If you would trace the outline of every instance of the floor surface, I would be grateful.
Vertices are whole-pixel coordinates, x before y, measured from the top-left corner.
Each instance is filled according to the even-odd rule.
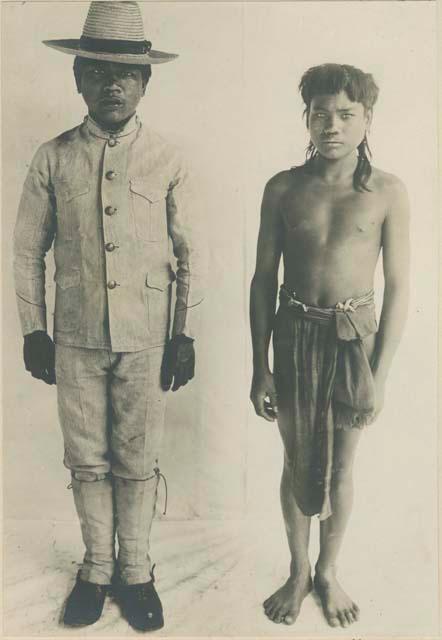
[[[157,587],[164,604],[166,625],[156,636],[186,636],[323,637],[364,638],[383,635],[430,637],[436,635],[437,596],[427,598],[434,590],[430,575],[426,585],[421,582],[418,589],[408,566],[395,564],[395,573],[386,571],[394,560],[388,550],[362,554],[356,566],[349,556],[341,562],[341,574],[346,587],[360,606],[362,614],[360,621],[347,630],[333,630],[326,625],[315,594],[306,597],[298,622],[293,626],[277,625],[267,620],[262,611],[261,602],[285,580],[287,558],[282,526],[271,530],[265,521],[189,521],[161,521],[154,524],[152,539],[152,554],[157,566]],[[110,636],[121,637],[136,635],[121,616],[118,606],[111,598],[107,599],[102,617],[95,625],[78,630],[64,628],[59,621],[64,601],[72,587],[82,553],[79,527],[76,522],[20,521],[5,521],[4,574],[4,635],[20,637],[90,636]]]

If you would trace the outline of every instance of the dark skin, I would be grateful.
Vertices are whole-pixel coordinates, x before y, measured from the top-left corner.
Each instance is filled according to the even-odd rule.
[[[93,60],[85,60],[82,67],[81,76],[77,82],[77,88],[88,108],[88,113],[105,131],[116,131],[121,130],[134,114],[141,99],[145,94],[147,84],[139,67],[131,65]],[[176,391],[194,377],[195,355],[193,339],[181,334],[172,338],[166,345],[161,375],[161,385],[164,390]],[[47,385],[56,384],[55,369],[55,353],[53,341],[46,332],[40,330],[24,336],[23,355],[26,369],[35,378],[43,380]]]
[[[268,358],[268,350],[275,310],[280,259],[284,261],[284,282],[308,305],[330,307],[341,301],[358,296],[373,288],[374,273],[381,247],[385,288],[378,333],[363,341],[371,363],[376,393],[375,413],[382,409],[387,375],[404,327],[408,300],[409,278],[409,206],[405,188],[396,177],[374,168],[369,184],[370,192],[357,192],[353,187],[353,175],[357,164],[356,150],[370,126],[372,113],[360,103],[352,102],[344,91],[335,95],[319,95],[314,97],[310,106],[307,123],[311,139],[319,154],[308,172],[304,167],[279,173],[268,182],[263,197],[256,266],[251,289],[251,327],[253,346],[253,377],[250,397],[257,414],[269,422],[285,420],[278,410],[278,400]],[[333,515],[320,523],[320,553],[316,564],[315,587],[320,596],[326,618],[330,625],[346,627],[359,619],[359,608],[336,579],[337,559],[352,505],[352,465],[361,430],[339,431],[335,441],[331,496]],[[275,623],[293,624],[298,616],[302,602],[312,587],[310,562],[308,553],[310,518],[301,512],[293,495],[290,468],[284,465],[281,483],[281,501],[291,557],[289,576],[286,582],[264,602],[265,614]]]

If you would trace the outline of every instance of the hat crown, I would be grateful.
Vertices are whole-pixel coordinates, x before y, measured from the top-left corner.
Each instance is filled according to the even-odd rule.
[[[140,10],[137,2],[129,1],[93,1],[90,5],[88,13],[83,30],[82,37],[97,39],[112,40],[121,40],[139,42],[145,40],[143,22]]]

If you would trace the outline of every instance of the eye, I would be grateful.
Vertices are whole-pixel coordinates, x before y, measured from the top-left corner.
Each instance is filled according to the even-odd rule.
[[[325,118],[325,113],[319,112],[317,112],[312,115],[317,119],[321,119]]]
[[[104,72],[103,69],[99,68],[92,68],[88,70],[88,72],[89,74],[96,77],[100,77],[103,76]]]
[[[135,76],[135,72],[131,71],[125,71],[120,75],[125,78],[134,78]]]
[[[353,117],[353,114],[349,113],[345,113],[341,115],[344,120],[349,119]]]

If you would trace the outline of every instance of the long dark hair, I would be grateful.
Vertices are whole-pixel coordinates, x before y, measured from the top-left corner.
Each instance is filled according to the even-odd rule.
[[[365,73],[359,69],[350,65],[328,63],[308,69],[302,76],[299,87],[305,106],[304,114],[308,120],[310,107],[313,97],[324,94],[336,95],[342,91],[345,91],[349,99],[354,102],[360,102],[366,110],[372,109],[377,99],[379,90],[371,74]],[[358,162],[353,177],[353,186],[356,191],[370,191],[367,184],[372,172],[371,162],[371,152],[365,135],[363,140],[358,146]],[[307,168],[318,154],[311,140],[306,151],[306,164]]]

